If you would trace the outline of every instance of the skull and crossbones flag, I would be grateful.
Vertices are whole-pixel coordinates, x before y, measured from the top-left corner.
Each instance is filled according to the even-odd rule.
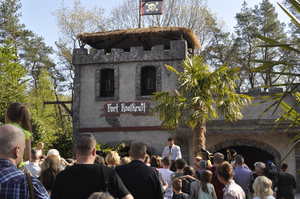
[[[145,15],[161,15],[162,13],[163,4],[163,0],[140,0],[141,2],[141,12],[140,12],[142,16]]]

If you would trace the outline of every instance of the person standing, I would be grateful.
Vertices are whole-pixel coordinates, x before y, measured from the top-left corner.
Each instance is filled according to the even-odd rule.
[[[133,143],[131,145],[129,153],[132,160],[130,164],[123,165],[116,167],[116,170],[125,185],[132,194],[135,199],[163,199],[163,193],[162,186],[159,179],[158,173],[155,168],[147,166],[144,162],[146,155],[147,150],[147,146],[143,143]]]
[[[215,191],[218,199],[223,199],[224,192],[223,191],[225,186],[219,180],[217,174],[217,170],[218,166],[222,164],[224,161],[224,155],[221,153],[218,152],[214,154],[213,159],[213,168],[212,166],[211,170],[213,174],[212,181],[213,186],[214,184]]]
[[[162,153],[162,158],[168,157],[172,162],[176,161],[177,159],[181,159],[182,157],[181,150],[179,146],[177,145],[175,145],[175,143],[174,139],[170,137],[169,139],[168,137],[168,142],[167,147],[166,145]]]
[[[258,176],[255,180],[253,184],[254,196],[254,198],[252,199],[275,199],[273,195],[272,185],[272,181],[268,178],[264,176]]]
[[[32,133],[31,117],[28,109],[24,104],[18,103],[16,102],[9,105],[6,112],[5,118],[5,122],[6,124],[10,124],[19,128],[23,130],[24,136],[25,134],[26,143],[23,160],[26,161],[30,161],[31,159],[31,149]]]
[[[190,199],[200,199],[198,198],[205,199],[217,199],[217,198],[214,187],[211,183],[212,177],[213,175],[211,171],[207,170],[206,170],[202,172],[202,173],[200,181],[195,181],[191,183]]]
[[[175,162],[175,166],[176,170],[173,175],[172,177],[172,181],[173,180],[178,177],[184,176],[184,168],[185,168],[187,164],[185,160],[183,159],[177,159]]]
[[[36,150],[34,149],[32,149],[31,156],[31,161],[27,162],[25,165],[25,171],[26,171],[32,175],[34,177],[38,178],[40,175],[41,174],[40,159]]]
[[[254,162],[254,167],[255,169],[253,173],[252,171],[251,177],[249,189],[250,189],[250,193],[253,194],[254,192],[253,188],[253,184],[255,180],[258,176],[265,176],[266,164],[262,162],[256,162],[255,164]]]
[[[288,165],[287,164],[283,164],[281,168],[282,172],[279,173],[277,187],[277,198],[280,199],[282,198],[287,199],[294,199],[295,197],[294,191],[296,188],[296,181],[294,176],[289,173],[286,172]]]
[[[95,137],[91,134],[84,133],[80,135],[77,139],[75,144],[76,164],[72,166],[68,167],[57,175],[52,192],[51,199],[65,199],[69,198],[76,199],[85,199],[89,197],[92,193],[102,191],[108,191],[112,195],[117,198],[124,199],[133,199],[132,195],[128,191],[114,169],[101,165],[94,163],[96,156],[96,141]]]
[[[49,199],[49,196],[46,190],[37,178],[33,177],[28,174],[24,174],[22,171],[17,168],[17,166],[22,160],[24,154],[25,144],[25,136],[21,129],[16,127],[12,125],[5,125],[0,127],[0,199],[27,199],[31,198],[42,199]]]
[[[224,162],[218,166],[216,172],[217,170],[217,176],[220,182],[225,185],[223,196],[223,199],[245,199],[246,197],[246,196],[242,188],[237,184],[235,182],[233,179],[234,173],[233,168],[231,164],[227,162]]]
[[[166,157],[161,160],[163,168],[159,168],[158,170],[161,175],[163,179],[168,185],[166,190],[164,194],[164,199],[171,199],[173,194],[172,185],[172,177],[173,173],[170,169],[170,162],[169,158]]]
[[[249,168],[245,166],[244,159],[241,155],[237,155],[235,159],[235,167],[234,172],[235,174],[234,179],[237,184],[241,186],[245,193],[248,199],[249,197],[250,199],[250,191],[249,187],[250,185],[252,172]]]
[[[174,179],[172,184],[174,193],[172,199],[189,199],[189,195],[185,193],[182,192],[182,180],[179,178],[175,178],[177,179]]]

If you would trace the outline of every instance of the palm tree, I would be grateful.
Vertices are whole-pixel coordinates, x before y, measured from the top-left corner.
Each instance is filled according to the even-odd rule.
[[[197,154],[201,148],[205,148],[206,142],[206,125],[207,121],[219,118],[220,115],[226,120],[231,121],[235,121],[242,118],[241,108],[251,102],[251,97],[236,92],[236,81],[238,78],[239,68],[230,68],[226,66],[221,67],[214,71],[208,66],[200,56],[195,56],[191,58],[187,58],[183,63],[181,72],[177,70],[173,67],[166,64],[166,68],[176,74],[178,79],[178,87],[176,90],[168,92],[159,92],[155,93],[154,98],[156,105],[152,110],[157,113],[162,121],[162,126],[169,129],[173,129],[185,125],[192,129],[193,149],[193,154]]]

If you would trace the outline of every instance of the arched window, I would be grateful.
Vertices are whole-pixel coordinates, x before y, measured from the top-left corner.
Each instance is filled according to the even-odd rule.
[[[156,68],[153,66],[146,66],[141,69],[141,95],[143,96],[152,95],[155,91],[156,93]]]
[[[102,69],[100,72],[100,97],[114,97],[114,69]]]

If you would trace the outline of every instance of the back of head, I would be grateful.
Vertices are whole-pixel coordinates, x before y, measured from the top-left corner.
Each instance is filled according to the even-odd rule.
[[[110,194],[106,192],[107,193],[101,192],[96,192],[92,194],[88,199],[113,199],[113,198]]]
[[[222,164],[220,163],[224,162],[224,155],[221,153],[218,152],[214,154],[213,159],[213,163],[219,165],[217,164]]]
[[[281,170],[284,171],[286,171],[288,168],[288,164],[284,163],[281,165]]]
[[[186,175],[195,176],[195,172],[194,168],[190,166],[186,166],[183,170],[184,175]]]
[[[58,156],[53,155],[49,155],[43,162],[41,166],[42,172],[48,169],[51,169],[52,171],[59,172],[60,168],[60,160]]]
[[[27,108],[24,104],[18,103],[14,103],[10,104],[7,110],[6,115],[7,122],[11,122],[19,124],[22,128],[28,130],[28,131],[32,131],[32,128],[30,120],[31,120],[30,114]]]
[[[186,165],[186,161],[183,159],[177,159],[175,162],[176,169],[180,169],[180,170],[184,169]]]
[[[13,154],[13,151],[17,146],[23,149],[24,151],[25,145],[25,138],[24,134],[21,129],[18,128],[12,125],[4,125],[0,127],[0,156],[3,158],[9,158],[16,159],[15,154]],[[23,156],[23,154],[20,154],[20,156]]]
[[[151,157],[150,161],[151,167],[160,168],[161,168],[161,160],[159,156],[154,155],[152,156]]]
[[[244,159],[242,155],[237,155],[235,158],[235,163],[238,165],[243,165],[244,163]]]
[[[256,174],[261,175],[263,175],[265,172],[266,168],[266,164],[262,162],[258,162],[254,163],[254,165]]]
[[[182,189],[182,180],[179,178],[175,178],[172,183],[173,189],[177,191],[181,191]]]
[[[91,134],[85,133],[86,134],[82,134],[77,138],[76,142],[75,147],[76,154],[83,156],[87,156],[91,155],[92,152],[94,148],[95,150],[96,145],[96,141],[95,137]]]
[[[217,175],[221,177],[226,181],[228,182],[231,178],[232,179],[234,174],[233,173],[233,168],[231,164],[225,161],[226,162],[221,163],[217,168]]]
[[[58,150],[56,149],[50,149],[47,153],[47,157],[50,156],[56,156],[60,158],[60,154]]]
[[[211,183],[213,174],[211,171],[207,170],[206,170],[201,173],[201,177],[200,182],[201,180],[202,185],[201,187],[203,191],[207,193],[209,192],[208,188],[207,183]]]
[[[166,167],[170,167],[170,159],[167,157],[166,157],[161,160],[163,161],[161,161],[163,166]]]
[[[211,183],[213,174],[210,170],[206,170],[202,172],[201,181],[204,183]]]
[[[273,195],[272,186],[272,181],[268,178],[264,176],[260,176],[256,178],[253,184],[254,196],[260,197],[262,199],[266,198],[268,196]]]
[[[130,148],[130,152],[129,152],[131,157],[136,160],[141,159],[145,159],[145,157],[147,153],[147,148],[146,144],[142,143],[135,143],[131,144]]]
[[[113,151],[109,151],[106,156],[105,159],[105,160],[108,166],[109,165],[114,165],[116,166],[120,164],[120,157],[118,153],[119,152]]]

